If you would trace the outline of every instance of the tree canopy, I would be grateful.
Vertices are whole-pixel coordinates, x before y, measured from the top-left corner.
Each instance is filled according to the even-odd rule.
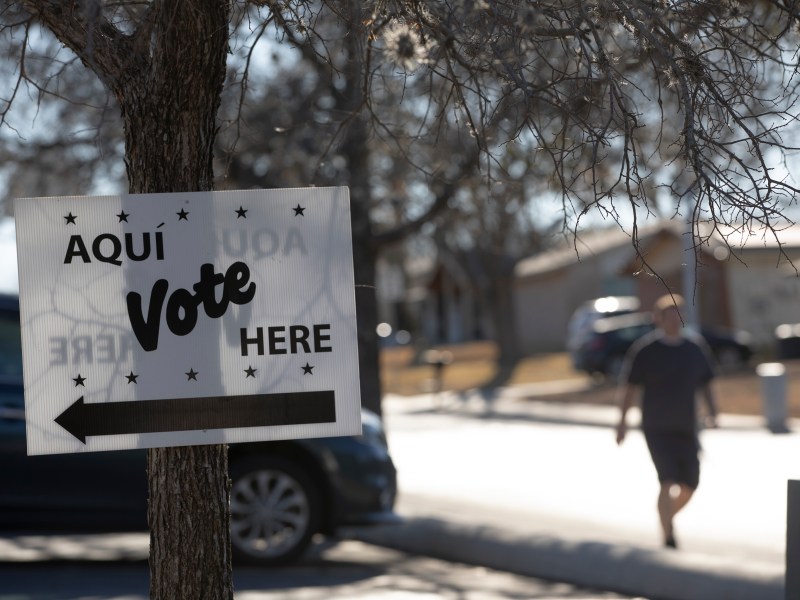
[[[773,235],[790,220],[798,186],[792,174],[796,151],[798,6],[795,2],[767,0],[744,4],[732,0],[448,1],[297,1],[233,2],[228,18],[226,76],[215,140],[216,161],[207,186],[349,185],[354,202],[354,226],[361,295],[374,281],[374,254],[380,245],[402,239],[442,213],[449,246],[480,246],[484,256],[502,257],[534,228],[553,224],[529,222],[536,202],[560,207],[563,229],[576,228],[587,214],[618,221],[635,239],[640,218],[663,210],[693,220],[696,245],[723,223],[727,232]],[[35,1],[10,3],[0,15],[7,52],[3,67],[10,85],[0,104],[7,194],[47,195],[73,180],[71,193],[84,193],[119,178],[126,147],[113,132],[127,131],[127,165],[159,137],[157,130],[141,135],[115,110],[132,102],[137,90],[158,82],[157,54],[179,63],[188,41],[157,26],[167,9],[163,2]],[[184,72],[174,87],[173,100],[188,104],[195,75]],[[367,345],[374,345],[372,300],[359,303]],[[40,173],[39,162],[56,155],[58,185]],[[35,134],[19,133],[19,122],[35,118],[41,126]],[[228,2],[209,2],[204,8],[228,6]],[[205,132],[197,141],[205,145],[213,134]],[[376,396],[376,385],[364,394]]]
[[[486,178],[503,179],[502,154],[512,141],[534,157],[539,171],[570,212],[579,215],[593,209],[615,217],[624,204],[640,210],[654,204],[653,192],[660,188],[678,200],[692,196],[697,219],[771,226],[798,191],[784,162],[795,149],[790,140],[796,117],[798,7],[795,2],[764,0],[747,4],[729,0],[688,0],[496,1],[471,2],[374,1],[365,3],[292,1],[235,3],[230,25],[229,90],[253,91],[255,65],[262,69],[277,48],[293,47],[306,58],[302,68],[317,64],[316,74],[309,70],[307,85],[325,84],[327,101],[336,106],[337,116],[332,126],[343,140],[357,113],[370,122],[369,134],[393,144],[400,156],[437,177],[439,161],[421,161],[414,154],[416,140],[460,133],[463,147],[477,145],[490,159],[482,169]],[[14,99],[42,101],[60,96],[102,108],[109,105],[95,85],[64,85],[62,73],[77,73],[75,56],[61,49],[61,43],[77,51],[80,59],[116,96],[130,81],[129,63],[141,64],[159,45],[148,43],[161,2],[37,1],[10,3],[2,13],[2,33],[7,43],[6,75],[9,81],[0,109],[2,123],[10,125],[8,107]],[[61,42],[52,44],[39,28],[44,22]],[[235,113],[223,116],[241,132]],[[353,89],[345,83],[351,73],[360,85]],[[407,107],[399,119],[397,102]]]

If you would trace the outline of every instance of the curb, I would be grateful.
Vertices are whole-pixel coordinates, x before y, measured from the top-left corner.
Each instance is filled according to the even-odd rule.
[[[401,525],[354,530],[352,537],[361,541],[402,551],[450,561],[476,565],[526,576],[573,584],[581,587],[643,597],[652,600],[784,600],[784,573],[772,564],[748,564],[701,554],[667,551],[657,551],[593,541],[571,542],[547,536],[520,536],[494,527],[459,525],[433,518],[409,518]]]

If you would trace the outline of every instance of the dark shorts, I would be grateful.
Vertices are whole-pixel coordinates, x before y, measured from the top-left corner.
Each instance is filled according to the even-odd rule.
[[[693,489],[698,488],[700,471],[699,458],[699,443],[696,436],[649,431],[645,431],[644,435],[658,475],[659,483],[671,482],[684,484]]]

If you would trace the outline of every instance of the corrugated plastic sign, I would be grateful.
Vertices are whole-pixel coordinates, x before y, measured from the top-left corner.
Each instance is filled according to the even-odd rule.
[[[32,455],[360,434],[360,401],[349,194],[347,188],[300,189],[21,199],[15,201],[28,453]]]

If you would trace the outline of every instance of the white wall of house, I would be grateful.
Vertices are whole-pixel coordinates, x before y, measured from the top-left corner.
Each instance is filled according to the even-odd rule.
[[[568,271],[562,270],[545,276],[540,276],[535,279],[523,279],[517,282],[515,294],[515,315],[521,352],[531,354],[538,352],[563,350],[567,323],[572,312],[571,302],[566,302],[564,291],[568,284]]]
[[[607,295],[629,295],[636,289],[634,283],[621,278],[619,274],[624,264],[630,261],[632,249],[617,232],[608,232],[608,239],[584,241],[579,261],[573,248],[539,255],[528,261],[521,261],[516,269],[515,306],[521,349],[526,354],[564,350],[568,323],[575,310],[587,300]]]
[[[800,323],[800,279],[792,266],[785,259],[779,261],[778,249],[758,251],[743,252],[741,257],[745,264],[733,259],[728,262],[728,281],[732,314],[736,329],[747,331],[752,335],[754,344],[767,347],[775,344],[775,330],[778,325],[789,323]],[[800,252],[794,250],[793,262],[800,268]]]

